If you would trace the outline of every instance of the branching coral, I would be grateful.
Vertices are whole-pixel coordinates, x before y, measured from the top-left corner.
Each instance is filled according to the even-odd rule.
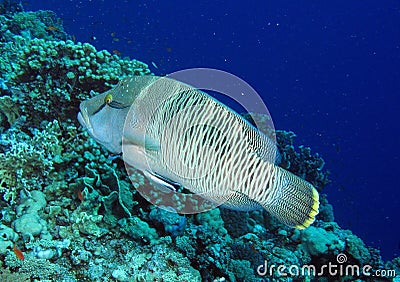
[[[15,121],[19,116],[19,112],[18,108],[16,104],[12,99],[11,97],[7,96],[4,96],[0,97],[0,115],[4,115],[6,118],[7,122],[7,126],[10,127]]]
[[[18,35],[28,38],[41,38],[49,40],[54,39],[65,40],[71,37],[65,33],[63,28],[61,19],[56,17],[55,13],[51,11],[41,11],[43,10],[35,12],[28,12],[8,13],[0,16],[1,29],[0,36],[1,41],[11,41]],[[0,6],[0,15],[1,13],[1,4]]]
[[[40,122],[50,116],[62,120],[68,118],[75,119],[80,101],[87,98],[94,93],[89,91],[103,92],[108,89],[122,78],[128,75],[144,75],[151,74],[147,65],[136,60],[122,59],[104,50],[98,51],[90,44],[71,41],[64,32],[60,20],[55,17],[54,13],[46,11],[38,12],[22,12],[0,17],[1,28],[0,33],[0,47],[2,51],[0,55],[0,79],[6,81],[11,90],[13,100],[18,100],[21,114],[26,116],[27,120],[31,125],[37,127]]]
[[[50,41],[36,38],[31,40],[23,39],[18,41],[25,41],[23,47],[19,48],[14,52],[10,51],[2,54],[3,58],[0,62],[0,70],[4,75],[3,79],[9,83],[14,97],[18,99],[21,114],[27,115],[27,119],[37,126],[40,121],[48,116],[56,117],[61,120],[67,118],[75,118],[80,101],[89,97],[89,91],[103,92],[126,75],[139,75],[150,74],[147,65],[137,61],[121,59],[105,51],[98,51],[90,44],[73,43],[72,41]],[[5,48],[11,49],[14,44],[8,43]],[[32,116],[33,111],[36,115]]]
[[[1,136],[1,143],[3,150],[0,154],[1,179],[0,192],[4,200],[13,204],[17,196],[17,192],[22,189],[29,189],[40,187],[46,182],[45,177],[54,169],[53,164],[62,153],[61,138],[61,134],[59,125],[57,121],[53,121],[46,124],[42,130],[34,129],[31,136],[24,132],[14,128],[9,130]]]

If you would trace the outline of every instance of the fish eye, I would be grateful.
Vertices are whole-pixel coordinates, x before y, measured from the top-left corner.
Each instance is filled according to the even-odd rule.
[[[108,94],[105,96],[104,103],[106,104],[110,104],[113,100],[112,94]]]

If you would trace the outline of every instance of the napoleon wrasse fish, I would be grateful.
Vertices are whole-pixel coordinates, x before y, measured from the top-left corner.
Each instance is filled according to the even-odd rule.
[[[313,223],[319,207],[319,194],[311,184],[276,165],[277,151],[274,142],[234,111],[202,91],[172,79],[152,76],[137,76],[124,79],[113,89],[81,103],[78,120],[94,139],[114,154],[121,154],[125,163],[142,171],[147,177],[172,189],[178,185],[211,201],[219,203],[229,208],[240,210],[249,210],[263,208],[286,225],[302,229]]]

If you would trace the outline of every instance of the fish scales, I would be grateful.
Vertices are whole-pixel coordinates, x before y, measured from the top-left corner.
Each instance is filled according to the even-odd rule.
[[[313,222],[318,211],[319,200],[317,191],[311,184],[276,165],[277,149],[271,138],[263,134],[243,118],[225,105],[203,92],[190,86],[171,79],[152,77],[131,77],[123,80],[113,89],[82,103],[78,118],[81,123],[98,142],[113,152],[122,150],[121,139],[126,147],[122,156],[126,163],[155,177],[159,176],[178,184],[192,192],[215,202],[221,202],[227,207],[242,210],[249,210],[262,207],[285,224],[301,229],[307,227]],[[101,121],[114,124],[106,127],[121,131],[121,124],[125,124],[123,132],[103,133]],[[114,101],[101,102],[107,94]],[[114,142],[120,137],[119,145]],[[110,135],[115,137],[109,140]]]

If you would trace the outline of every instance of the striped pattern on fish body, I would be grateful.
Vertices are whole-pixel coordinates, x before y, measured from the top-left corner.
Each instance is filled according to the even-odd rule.
[[[276,148],[273,142],[236,113],[205,93],[178,82],[167,79],[160,79],[144,90],[135,98],[125,124],[131,126],[124,135],[127,141],[145,148],[139,153],[144,155],[151,172],[176,182],[191,191],[211,200],[224,202],[227,207],[246,210],[262,207],[284,223],[301,229],[310,225],[318,212],[318,193],[312,185],[302,179],[275,165]],[[137,151],[132,151],[131,160],[135,159]],[[143,142],[137,142],[143,137]]]

